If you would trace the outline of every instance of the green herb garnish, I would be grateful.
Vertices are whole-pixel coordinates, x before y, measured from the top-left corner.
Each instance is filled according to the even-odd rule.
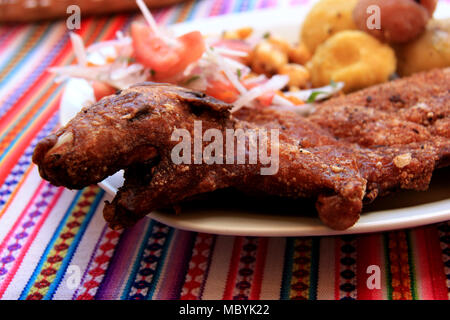
[[[270,38],[271,35],[270,32],[266,32],[265,34],[264,32],[263,38],[266,39]]]
[[[325,94],[328,92],[319,91],[315,91],[311,93],[306,102],[308,103],[312,103],[316,101],[317,96],[321,94]]]
[[[188,85],[193,82],[199,79],[200,77],[199,75],[195,75],[185,81],[183,84],[184,85]]]
[[[237,69],[237,74],[239,80],[241,77],[241,69]]]

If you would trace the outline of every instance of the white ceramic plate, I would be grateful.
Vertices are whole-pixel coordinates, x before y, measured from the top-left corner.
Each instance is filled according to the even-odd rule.
[[[300,201],[295,208],[291,202],[287,203],[281,202],[272,208],[261,207],[257,201],[246,205],[222,206],[216,201],[209,207],[189,206],[179,215],[162,211],[151,212],[149,216],[165,224],[182,229],[201,232],[230,235],[265,236],[301,236],[347,234],[383,231],[401,228],[405,228],[445,221],[450,219],[450,170],[445,169],[438,171],[429,190],[425,192],[403,192],[384,198],[379,199],[373,204],[367,207],[356,225],[349,229],[341,232],[329,229],[321,223],[309,206]],[[299,27],[309,8],[296,8],[259,11],[196,21],[192,23],[184,23],[173,26],[174,32],[180,34],[192,30],[199,30],[207,34],[217,33],[244,26],[250,26],[263,32],[269,31],[293,42],[298,39]],[[64,124],[75,115],[82,106],[94,99],[92,89],[84,80],[73,79],[68,82],[61,104],[61,123]],[[122,173],[117,173],[98,184],[112,197],[123,182]],[[440,2],[435,17],[450,17],[450,6]],[[233,198],[227,198],[226,203],[233,202]]]

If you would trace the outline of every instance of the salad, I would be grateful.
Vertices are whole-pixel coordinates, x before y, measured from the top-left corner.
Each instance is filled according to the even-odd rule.
[[[249,28],[225,32],[219,37],[204,36],[197,30],[176,37],[170,30],[159,27],[142,0],[136,0],[146,22],[132,22],[128,35],[117,31],[116,39],[96,43],[86,48],[80,36],[74,33],[69,34],[77,61],[76,65],[54,67],[50,71],[56,73],[59,81],[74,77],[88,80],[92,86],[96,100],[139,82],[149,81],[170,83],[200,91],[221,100],[233,104],[232,113],[245,106],[254,108],[271,107],[289,109],[302,113],[311,112],[313,102],[330,97],[342,89],[344,83],[338,82],[319,88],[308,88],[306,69],[299,64],[289,63],[286,57],[292,55],[286,51],[285,55],[276,54],[278,50],[291,50],[294,55],[296,49],[280,39],[273,37],[268,33],[258,34]]]

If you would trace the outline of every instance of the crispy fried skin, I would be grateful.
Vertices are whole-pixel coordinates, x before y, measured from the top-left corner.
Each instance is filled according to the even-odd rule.
[[[369,88],[344,96],[326,101],[318,106],[316,112],[308,119],[331,132],[335,137],[381,153],[393,152],[399,154],[412,154],[411,162],[407,167],[408,171],[399,175],[387,169],[388,164],[384,162],[382,167],[377,167],[375,163],[369,163],[363,158],[358,160],[362,176],[368,180],[366,198],[373,200],[373,195],[382,195],[399,187],[406,189],[425,190],[428,186],[433,171],[436,165],[442,167],[450,164],[450,68],[430,71]]]
[[[113,228],[128,227],[154,209],[172,205],[192,196],[227,187],[234,187],[246,192],[269,194],[290,197],[313,197],[317,199],[316,206],[319,216],[324,223],[334,229],[347,229],[358,220],[364,199],[370,202],[378,196],[400,188],[423,190],[427,188],[436,165],[447,166],[449,150],[449,68],[415,76],[371,88],[343,97],[336,98],[318,106],[317,111],[309,120],[292,113],[266,109],[257,111],[244,108],[232,116],[228,113],[231,106],[198,93],[171,85],[141,84],[108,97],[81,111],[67,126],[40,142],[36,148],[33,161],[38,164],[41,175],[54,184],[74,188],[80,188],[99,181],[121,169],[125,169],[125,182],[112,202],[105,205],[104,217]],[[225,138],[225,129],[279,129],[279,171],[273,175],[260,175],[261,164],[174,164],[170,155],[173,148],[180,141],[171,141],[174,128],[184,128],[194,137],[194,120],[201,120],[203,132],[211,128],[220,130]],[[210,143],[204,141],[203,148]]]
[[[171,136],[174,128],[185,128],[194,138],[194,120],[202,120],[203,132],[210,128],[218,129],[226,136],[225,129],[237,129],[280,128],[278,123],[256,124],[230,117],[228,110],[231,106],[197,93],[173,86],[165,85],[144,84],[135,86],[116,95],[110,96],[83,110],[65,127],[41,142],[36,148],[33,161],[39,165],[41,175],[54,184],[75,188],[98,182],[120,169],[127,168],[125,185],[121,188],[113,201],[105,206],[104,213],[106,220],[115,228],[130,226],[149,212],[157,208],[177,203],[190,196],[228,187],[290,197],[321,197],[319,209],[341,211],[334,213],[343,218],[338,223],[330,224],[333,228],[343,229],[355,224],[361,210],[366,181],[359,175],[357,164],[347,143],[341,143],[312,123],[293,114],[282,116],[287,120],[293,118],[279,134],[279,171],[274,175],[260,175],[261,164],[201,164],[174,164],[171,158],[171,150],[180,141],[172,141]],[[300,146],[298,142],[283,131],[289,132],[294,131],[310,142],[307,149]],[[328,197],[332,197],[334,205],[332,209],[325,203]]]
[[[404,145],[414,142],[420,143],[432,140],[438,146],[441,166],[448,165],[450,153],[450,68],[429,71],[368,88],[357,92],[327,101],[318,106],[317,110],[310,120],[329,131],[335,136],[367,147]]]

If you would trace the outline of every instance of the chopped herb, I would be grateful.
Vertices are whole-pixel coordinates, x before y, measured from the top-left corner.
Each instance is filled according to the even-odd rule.
[[[128,59],[128,63],[132,63],[136,62],[136,59],[133,57],[129,57]]]
[[[155,76],[156,73],[157,72],[152,69],[150,69],[151,76]]]
[[[237,74],[239,80],[241,77],[241,69],[237,69]]]
[[[326,94],[328,92],[319,91],[315,91],[311,93],[306,102],[308,103],[312,103],[315,102],[318,96],[318,95],[322,94]]]
[[[265,32],[267,33],[264,33],[263,37],[264,39],[268,39],[271,35],[270,32]]]
[[[214,51],[214,47],[212,46],[210,46],[210,50]]]
[[[336,88],[337,87],[337,83],[333,80],[330,80],[330,86],[334,88]]]
[[[194,81],[198,80],[200,77],[199,75],[195,75],[185,81],[183,84],[184,85],[188,85]]]

